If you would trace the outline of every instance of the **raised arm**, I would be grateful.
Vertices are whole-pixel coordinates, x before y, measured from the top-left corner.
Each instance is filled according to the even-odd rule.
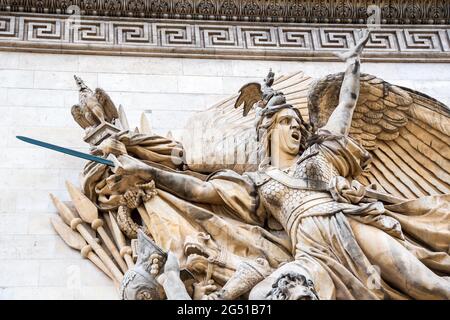
[[[123,155],[118,158],[110,157],[110,159],[114,161],[115,165],[114,171],[117,180],[126,175],[133,175],[141,178],[142,180],[147,181],[153,180],[158,188],[168,191],[188,201],[210,204],[224,204],[222,199],[216,191],[212,184],[201,180],[195,177],[180,173],[163,170],[146,164],[127,155]]]
[[[352,120],[354,110],[357,104],[357,101],[359,97],[360,87],[360,59],[359,57],[365,45],[369,39],[369,30],[363,30],[361,39],[356,45],[346,53],[337,55],[339,58],[346,62],[347,66],[341,88],[338,105],[329,118],[327,123],[323,128],[336,135],[348,135]]]

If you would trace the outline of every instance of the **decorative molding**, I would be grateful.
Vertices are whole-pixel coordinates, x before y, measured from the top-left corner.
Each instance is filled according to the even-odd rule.
[[[139,17],[173,19],[247,21],[329,23],[366,23],[368,17],[367,8],[372,5],[380,7],[382,24],[450,24],[450,5],[447,0],[286,0],[0,0],[0,11],[60,14],[65,14],[70,5],[79,6],[81,15],[124,17]]]
[[[67,17],[54,15],[11,14],[0,16],[0,50],[9,50],[64,53],[177,57],[253,59],[314,60],[334,61],[333,51],[344,50],[355,42],[360,25],[325,25],[315,24],[301,25],[277,23],[239,23],[175,20],[135,19],[131,18],[99,18],[81,19],[77,25],[67,24]],[[368,61],[435,62],[450,62],[450,26],[408,26],[388,25],[372,31],[370,40],[366,47],[363,58]]]

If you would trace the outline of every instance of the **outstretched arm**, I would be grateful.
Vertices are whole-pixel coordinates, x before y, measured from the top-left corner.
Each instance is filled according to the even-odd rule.
[[[114,172],[117,180],[126,175],[132,175],[147,181],[153,180],[158,188],[169,191],[179,197],[189,201],[210,204],[224,204],[222,199],[217,192],[211,183],[203,181],[195,177],[175,172],[171,172],[147,165],[144,163],[127,155],[123,155],[118,158],[113,157],[109,157],[115,164]]]
[[[356,106],[360,91],[360,61],[359,57],[365,45],[369,39],[369,30],[364,30],[361,40],[357,44],[357,45],[344,54],[338,56],[347,63],[347,66],[341,88],[338,105],[329,118],[327,124],[322,128],[329,131],[333,134],[340,135],[348,135],[352,120],[354,110]]]
[[[163,170],[149,166],[141,173],[149,180],[153,179],[158,187],[171,192],[186,200],[200,203],[215,204],[223,204],[222,198],[219,195],[211,183],[189,175],[173,172]]]

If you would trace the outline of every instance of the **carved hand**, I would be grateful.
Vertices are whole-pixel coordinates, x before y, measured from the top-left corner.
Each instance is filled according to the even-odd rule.
[[[128,155],[121,155],[117,157],[112,154],[111,153],[108,157],[109,160],[113,161],[115,166],[112,170],[116,175],[126,176],[127,175],[134,175],[142,178],[146,180],[150,180],[151,179],[149,170],[150,166],[135,158]]]
[[[110,137],[101,142],[100,145],[91,147],[90,153],[94,155],[101,156],[112,154],[116,156],[127,154],[127,151],[125,145],[117,139]]]
[[[113,162],[115,166],[112,170],[115,174],[109,176],[106,180],[107,184],[112,191],[121,193],[125,193],[130,187],[135,186],[140,183],[145,183],[149,182],[154,179],[150,171],[151,171],[151,167],[140,161],[128,155],[122,155],[117,158],[112,153],[107,158]]]
[[[354,47],[351,48],[347,51],[343,53],[334,53],[339,59],[350,64],[354,63],[355,59],[358,59],[368,41],[370,37],[370,30],[368,29],[362,29],[360,32],[360,38],[359,40]]]
[[[164,271],[161,275],[157,277],[157,280],[161,285],[164,289],[169,300],[190,300],[191,298],[188,293],[180,277],[180,267],[177,258],[175,254],[169,251],[166,262],[164,267]]]
[[[164,267],[164,270],[162,274],[157,277],[157,281],[162,285],[170,278],[175,279],[180,277],[180,269],[177,257],[176,258],[175,254],[169,251],[168,254]]]
[[[215,284],[214,280],[210,279],[206,283],[202,281],[202,282],[194,284],[194,291],[193,300],[211,300],[209,295],[214,293],[217,289],[217,287]]]

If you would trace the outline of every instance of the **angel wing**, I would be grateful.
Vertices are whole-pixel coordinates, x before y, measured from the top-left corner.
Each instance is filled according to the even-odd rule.
[[[113,123],[113,120],[119,118],[118,110],[112,101],[110,97],[103,89],[99,88],[98,87],[95,91],[95,95],[98,101],[101,105],[103,109],[105,116],[105,120],[110,123]]]
[[[262,99],[262,95],[263,93],[261,89],[261,85],[258,83],[248,83],[239,90],[240,94],[234,106],[235,108],[239,108],[244,103],[243,110],[243,117],[247,116],[254,104]]]
[[[255,102],[261,100],[259,84],[251,83],[242,87],[239,95],[234,95],[220,102],[206,110],[195,115],[188,120],[188,125],[184,128],[181,141],[185,149],[186,160],[190,169],[197,172],[208,173],[222,169],[230,169],[240,173],[247,171],[255,171],[258,166],[256,132],[254,124],[255,110],[251,108]],[[309,87],[313,80],[302,72],[297,72],[286,76],[280,76],[274,81],[273,89],[284,93],[287,99],[294,107],[298,108],[306,121],[308,120],[307,100]],[[244,114],[240,109],[235,107],[244,104]],[[244,116],[247,111],[248,115]]]
[[[361,94],[356,106],[350,131],[350,136],[357,140],[368,150],[372,153],[373,161],[370,169],[358,178],[360,182],[366,185],[374,183],[380,190],[396,196],[411,199],[429,195],[450,193],[450,111],[447,106],[424,94],[407,88],[393,85],[372,75],[361,74]],[[338,103],[337,99],[343,78],[343,73],[337,73],[326,77],[316,82],[311,88],[308,106],[311,121],[316,129],[323,126]]]

